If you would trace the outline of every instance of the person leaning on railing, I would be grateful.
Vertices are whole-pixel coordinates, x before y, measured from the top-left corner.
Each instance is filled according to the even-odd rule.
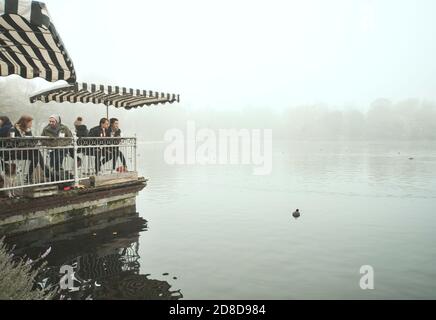
[[[110,149],[106,147],[98,148],[92,149],[93,156],[95,156],[95,166],[96,174],[99,173],[103,162],[107,162],[106,159],[112,159],[112,153]],[[106,118],[102,118],[99,123],[99,126],[92,128],[89,132],[89,137],[102,138],[109,138],[108,127],[109,129],[109,120]],[[104,145],[106,142],[101,139],[100,141],[98,140],[94,142],[98,145]]]
[[[26,146],[25,142],[24,144],[18,144],[18,149],[6,152],[4,160],[6,161],[15,160],[26,160],[30,161],[30,164],[28,174],[28,181],[30,184],[33,183],[33,173],[35,169],[38,165],[44,169],[44,174],[47,179],[50,179],[50,173],[49,169],[45,166],[43,157],[40,151],[36,150],[19,150],[22,145]],[[32,117],[27,115],[23,115],[14,126],[10,129],[9,136],[17,138],[29,138],[33,137],[32,131],[33,119]]]
[[[119,147],[114,147],[113,149],[112,160],[113,170],[117,169],[117,171],[121,171],[122,172],[127,171],[127,167],[126,160],[123,153],[122,152]],[[119,127],[119,120],[116,118],[112,118],[111,120],[110,118],[109,136],[112,137],[120,138],[121,136],[121,130]],[[120,168],[116,168],[116,164],[119,157],[121,161],[123,166]],[[115,144],[119,144],[119,139],[114,139],[112,143]],[[107,159],[108,162],[112,159]]]
[[[79,145],[83,145],[83,138],[87,138],[89,134],[89,132],[87,126],[83,124],[83,118],[79,116],[74,123],[75,130],[76,136],[78,139],[78,143]],[[79,148],[77,152],[80,154],[86,155],[90,155],[90,150],[86,148]],[[82,157],[77,157],[78,167],[81,167],[82,163]]]
[[[74,123],[77,138],[84,138],[88,137],[89,132],[88,131],[87,126],[83,124],[83,119],[82,117],[78,117]]]
[[[59,115],[52,115],[49,119],[49,123],[44,129],[42,133],[42,137],[57,138],[72,138],[72,134],[69,128],[63,124],[62,125],[61,119]],[[56,172],[60,172],[65,157],[69,152],[72,156],[74,152],[73,149],[55,149],[50,151],[49,155],[50,161],[50,167],[54,169]],[[58,146],[62,144],[61,143],[54,144]]]

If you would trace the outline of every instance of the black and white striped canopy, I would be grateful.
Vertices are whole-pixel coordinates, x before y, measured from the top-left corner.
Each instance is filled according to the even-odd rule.
[[[63,86],[36,94],[30,98],[31,102],[41,101],[46,103],[54,101],[60,103],[66,102],[73,103],[84,103],[103,104],[107,106],[113,106],[117,108],[122,108],[129,109],[160,104],[180,102],[180,95],[160,93],[151,91],[129,89],[116,86],[107,86],[82,83],[76,83],[72,85]]]
[[[64,80],[72,84],[76,82],[76,76],[73,64],[53,24],[46,8],[45,4],[37,1],[21,0],[0,0],[0,76],[8,76],[14,74],[29,79],[40,77],[48,81],[53,82],[60,80]]]

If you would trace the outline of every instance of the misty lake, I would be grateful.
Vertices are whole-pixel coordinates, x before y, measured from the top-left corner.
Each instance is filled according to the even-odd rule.
[[[267,176],[253,176],[251,166],[168,166],[163,161],[165,143],[140,143],[139,173],[150,179],[148,186],[138,195],[136,211],[140,214],[118,223],[116,218],[107,227],[93,221],[93,230],[88,225],[64,226],[64,232],[75,235],[35,241],[15,239],[17,250],[34,256],[52,246],[52,251],[47,259],[50,267],[86,261],[88,270],[109,269],[111,260],[121,270],[92,284],[80,298],[137,298],[134,293],[139,287],[149,294],[138,298],[208,299],[436,299],[436,142],[294,142],[276,141],[273,145],[273,173]],[[364,265],[373,266],[375,273],[375,290],[362,290],[359,285],[361,277],[359,270]],[[291,216],[297,207],[303,215],[297,220]],[[149,282],[137,282],[139,275]]]

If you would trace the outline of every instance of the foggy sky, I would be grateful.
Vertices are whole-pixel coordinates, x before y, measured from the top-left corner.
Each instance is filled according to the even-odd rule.
[[[317,103],[360,108],[381,97],[395,101],[412,97],[430,100],[436,100],[436,44],[432,37],[436,29],[436,23],[433,16],[436,11],[436,2],[432,0],[362,0],[256,1],[250,0],[188,1],[82,0],[71,1],[59,0],[44,0],[77,70],[78,81],[117,85],[182,94],[183,107],[198,109],[236,109],[254,106],[278,109],[294,105]]]

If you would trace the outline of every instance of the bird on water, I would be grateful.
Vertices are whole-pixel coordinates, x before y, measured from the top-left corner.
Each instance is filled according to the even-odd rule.
[[[300,210],[298,209],[293,213],[293,217],[297,219],[298,218],[301,216]]]

